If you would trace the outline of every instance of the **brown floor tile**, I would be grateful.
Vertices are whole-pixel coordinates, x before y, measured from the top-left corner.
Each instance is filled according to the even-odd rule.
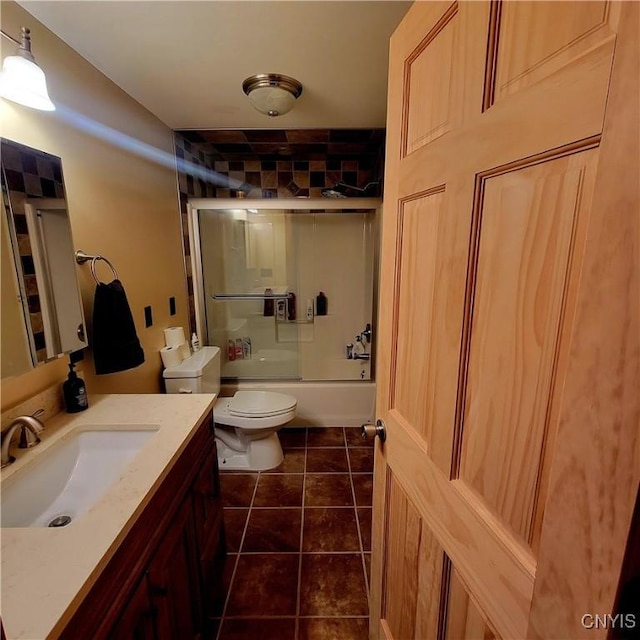
[[[298,507],[302,505],[302,501],[303,475],[281,475],[274,474],[270,475],[261,475],[259,479],[253,506],[262,507]]]
[[[350,448],[348,451],[350,464],[352,473],[372,473],[374,466],[374,450],[371,448]]]
[[[281,618],[261,619],[241,618],[239,619],[224,619],[219,637],[220,640],[294,640],[295,636],[295,618]]]
[[[252,509],[241,553],[252,552],[299,552],[302,514],[302,509],[296,508],[281,508],[277,509]]]
[[[346,451],[344,448],[312,448],[307,450],[307,464],[306,468],[307,472],[323,473],[336,472],[340,472],[347,473],[349,470],[347,462]]]
[[[236,552],[239,550],[241,541],[249,510],[244,508],[225,508],[223,512],[224,516],[224,526],[228,552]]]
[[[271,554],[267,555],[240,555],[230,594],[226,612],[227,616],[280,616],[295,615],[298,574],[299,555],[285,554]]]
[[[304,449],[289,449],[284,451],[284,460],[279,466],[262,473],[274,474],[291,473],[304,473],[305,469],[305,463],[306,453]]]
[[[299,622],[300,623],[298,640],[368,640],[368,618],[314,618],[316,619],[301,618]]]
[[[368,616],[368,604],[361,558],[361,554],[303,554],[302,559],[301,586],[300,591],[300,616]]]
[[[302,551],[307,552],[360,551],[354,510],[350,508],[306,508],[304,516],[304,529]]]
[[[250,506],[253,493],[258,476],[257,474],[220,473],[220,480],[222,501],[224,506],[245,507]]]
[[[372,474],[352,474],[355,496],[357,506],[372,506],[373,475]]]
[[[304,448],[306,445],[306,438],[307,428],[290,428],[284,427],[277,433],[282,447],[285,450],[293,448]]]
[[[347,445],[349,447],[353,447],[374,448],[374,439],[368,440],[364,440],[362,437],[362,432],[361,427],[345,427],[345,433]]]
[[[361,507],[357,509],[357,513],[359,521],[361,537],[362,539],[363,551],[371,551],[372,508],[363,508]]]
[[[353,501],[349,474],[337,474],[333,475],[319,474],[308,474],[306,475],[305,488],[305,506],[349,506],[353,505]]]
[[[314,427],[308,429],[307,440],[307,447],[328,447],[345,446],[344,436],[342,427]]]

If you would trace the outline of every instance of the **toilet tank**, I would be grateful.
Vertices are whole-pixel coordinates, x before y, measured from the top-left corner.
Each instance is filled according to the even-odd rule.
[[[220,393],[220,351],[219,347],[205,346],[186,359],[179,365],[165,369],[163,373],[166,393]]]

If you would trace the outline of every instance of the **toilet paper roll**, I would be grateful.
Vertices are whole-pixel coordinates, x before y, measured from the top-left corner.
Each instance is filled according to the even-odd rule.
[[[178,326],[176,327],[171,327],[164,329],[165,341],[165,345],[169,347],[177,347],[186,342],[186,338],[185,336],[183,327]]]
[[[183,360],[179,346],[166,346],[160,350],[160,353],[164,367],[167,368],[174,367],[180,364]]]
[[[179,345],[178,347],[180,351],[183,360],[191,356],[191,353],[189,345],[186,341]]]

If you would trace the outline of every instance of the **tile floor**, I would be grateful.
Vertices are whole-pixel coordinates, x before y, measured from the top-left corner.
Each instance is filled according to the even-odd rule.
[[[212,621],[212,640],[365,640],[368,636],[368,572],[370,563],[373,445],[360,439],[360,428],[319,428],[299,429],[285,428],[279,432],[286,459],[277,469],[261,473],[220,472],[228,552],[223,590],[214,604],[219,617]]]

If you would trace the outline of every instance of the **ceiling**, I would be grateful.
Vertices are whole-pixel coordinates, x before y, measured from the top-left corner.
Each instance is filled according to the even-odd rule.
[[[411,4],[403,1],[364,0],[338,1],[269,0],[255,1],[176,0],[160,1],[42,1],[20,0],[19,4],[172,129],[305,129],[376,128],[385,127],[389,37]],[[291,112],[273,119],[254,110],[242,90],[242,80],[255,73],[277,73],[292,76],[302,83],[304,91]]]

